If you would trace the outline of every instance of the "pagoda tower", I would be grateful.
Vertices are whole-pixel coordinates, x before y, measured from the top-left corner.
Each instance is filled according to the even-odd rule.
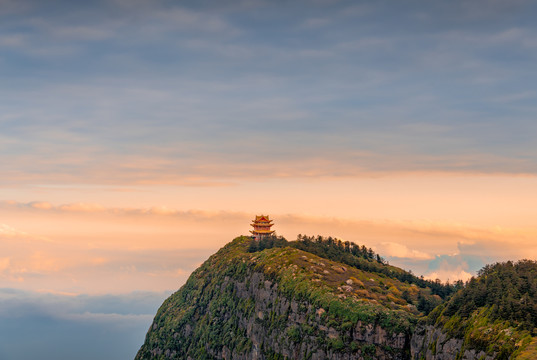
[[[262,239],[263,237],[268,236],[274,233],[274,231],[270,229],[273,224],[268,215],[267,216],[263,215],[257,216],[257,214],[254,220],[253,219],[251,226],[255,229],[250,231],[252,234],[254,239],[258,241]]]

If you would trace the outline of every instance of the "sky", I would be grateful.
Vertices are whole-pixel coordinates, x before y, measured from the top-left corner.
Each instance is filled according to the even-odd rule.
[[[537,257],[537,88],[537,24],[537,4],[529,0],[301,1],[216,1],[118,0],[77,2],[61,0],[0,0],[0,305],[0,359],[70,359],[74,358],[133,359],[160,303],[183,284],[196,267],[234,237],[248,233],[250,220],[261,213],[273,217],[277,233],[292,241],[299,234],[333,236],[372,248],[392,264],[432,279],[451,280],[468,279],[487,263]]]

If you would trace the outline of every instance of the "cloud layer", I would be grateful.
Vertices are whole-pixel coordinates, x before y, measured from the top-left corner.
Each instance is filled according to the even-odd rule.
[[[2,359],[15,359],[28,360],[37,358],[56,359],[132,359],[143,340],[146,332],[158,307],[169,293],[138,292],[120,295],[93,296],[30,292],[7,288],[1,288],[0,293],[0,331],[3,335],[0,341],[0,355]]]
[[[46,202],[21,203],[9,201],[0,204],[0,211],[6,218],[23,226],[30,220],[32,231],[20,230],[10,225],[0,224],[0,248],[3,255],[0,259],[0,285],[24,289],[82,293],[127,292],[137,290],[160,291],[177,289],[194,269],[211,254],[238,235],[247,234],[252,214],[228,211],[182,211],[168,207],[136,208],[108,208],[102,205],[81,203],[57,205]],[[492,228],[444,222],[397,220],[365,220],[272,213],[277,222],[276,231],[291,240],[300,234],[333,236],[371,247],[395,265],[410,270],[419,275],[446,280],[466,279],[487,263],[537,256],[534,245],[536,231],[529,228]]]
[[[386,2],[359,4],[350,1],[277,3],[263,1],[210,4],[137,1],[135,6],[119,1],[91,1],[75,5],[65,1],[42,2],[28,0],[2,3],[0,44],[2,71],[8,85],[1,86],[0,151],[3,168],[2,184],[104,184],[149,183],[182,185],[227,184],[230,178],[361,176],[373,173],[430,172],[536,174],[535,141],[535,61],[537,53],[534,3],[523,1],[470,6],[464,1],[451,1],[449,6],[423,1],[404,6]]]

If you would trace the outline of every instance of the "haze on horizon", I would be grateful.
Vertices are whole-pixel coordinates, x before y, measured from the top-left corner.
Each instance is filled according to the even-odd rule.
[[[125,0],[74,2],[66,1],[0,0],[0,163],[0,305],[0,333],[7,335],[0,345],[0,359],[33,359],[47,345],[49,358],[70,358],[84,342],[73,336],[72,345],[59,349],[56,342],[76,331],[99,340],[101,347],[87,352],[88,358],[114,359],[133,356],[161,300],[182,285],[192,270],[236,235],[246,234],[254,214],[267,213],[275,220],[275,231],[291,240],[299,234],[334,236],[371,247],[394,265],[443,281],[469,278],[486,263],[537,257],[537,141],[536,4],[530,1],[324,1],[167,1]],[[43,341],[20,347],[28,328],[39,329],[50,329]],[[117,353],[104,351],[113,347],[111,339],[116,339]],[[133,328],[133,338],[124,334]]]

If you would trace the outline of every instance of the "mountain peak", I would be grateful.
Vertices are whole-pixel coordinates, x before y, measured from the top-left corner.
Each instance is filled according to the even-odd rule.
[[[425,359],[429,360],[482,359],[490,360],[516,350],[520,355],[530,342],[525,334],[524,342],[506,350],[483,346],[467,341],[464,333],[451,332],[446,324],[461,323],[461,317],[445,320],[451,303],[472,285],[451,296],[456,286],[423,280],[401,269],[389,265],[369,248],[331,238],[299,236],[299,240],[290,242],[280,237],[272,236],[263,237],[258,241],[242,235],[226,245],[194,271],[184,286],[165,301],[157,313],[136,359],[332,359]],[[428,318],[424,316],[436,306]]]

